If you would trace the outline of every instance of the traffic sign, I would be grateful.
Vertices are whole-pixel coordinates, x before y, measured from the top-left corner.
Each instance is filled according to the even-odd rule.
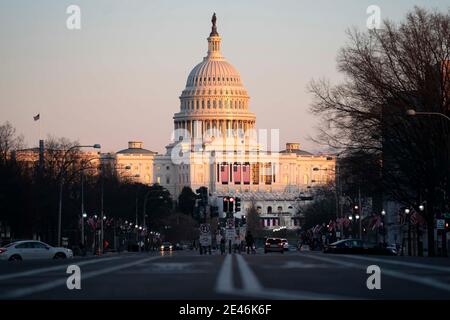
[[[443,214],[444,218],[449,219],[450,219],[450,212],[447,212]]]
[[[436,227],[438,230],[442,230],[445,229],[445,219],[436,219]]]
[[[234,228],[235,226],[235,219],[233,218],[228,218],[227,221],[227,228]]]
[[[201,224],[200,227],[200,232],[203,234],[209,234],[211,230],[211,228],[210,224]]]
[[[226,230],[226,238],[227,240],[231,240],[234,241],[236,234],[235,229],[233,228],[229,228],[227,229]]]
[[[199,240],[200,245],[203,246],[210,246],[212,243],[212,239],[210,234],[201,234]]]

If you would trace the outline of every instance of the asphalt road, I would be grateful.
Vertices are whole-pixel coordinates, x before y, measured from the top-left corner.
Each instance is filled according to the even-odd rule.
[[[241,254],[221,255],[215,252],[211,255],[201,255],[193,251],[178,251],[171,253],[125,253],[100,257],[78,258],[68,260],[28,261],[12,262],[0,261],[0,299],[190,299],[405,299],[450,299],[450,259],[446,258],[397,257],[333,255],[307,251],[265,254],[259,251],[256,255]],[[69,265],[79,265],[81,272],[81,289],[68,290],[66,283],[69,276],[66,272]],[[378,265],[381,271],[381,289],[368,290],[366,283],[368,276],[367,267],[371,265]]]

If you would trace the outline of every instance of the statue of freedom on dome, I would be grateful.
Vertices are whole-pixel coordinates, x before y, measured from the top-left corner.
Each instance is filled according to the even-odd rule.
[[[219,35],[217,31],[216,23],[217,17],[216,19],[216,15],[214,12],[211,20],[212,24],[212,32],[211,30],[210,36],[217,36]]]

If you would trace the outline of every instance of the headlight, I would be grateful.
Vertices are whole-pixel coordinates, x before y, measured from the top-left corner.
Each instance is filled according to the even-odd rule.
[[[169,249],[172,249],[174,247],[171,245],[170,244]]]
[[[162,246],[159,248],[163,250],[164,248],[164,246]]]

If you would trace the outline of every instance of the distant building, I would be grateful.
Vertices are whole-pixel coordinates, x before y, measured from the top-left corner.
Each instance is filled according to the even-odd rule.
[[[153,184],[153,168],[156,152],[151,151],[143,148],[143,142],[137,141],[130,141],[128,144],[128,148],[121,150],[114,154],[110,155],[109,160],[114,162],[114,167],[119,177],[125,178],[134,182],[137,182],[145,184]]]

